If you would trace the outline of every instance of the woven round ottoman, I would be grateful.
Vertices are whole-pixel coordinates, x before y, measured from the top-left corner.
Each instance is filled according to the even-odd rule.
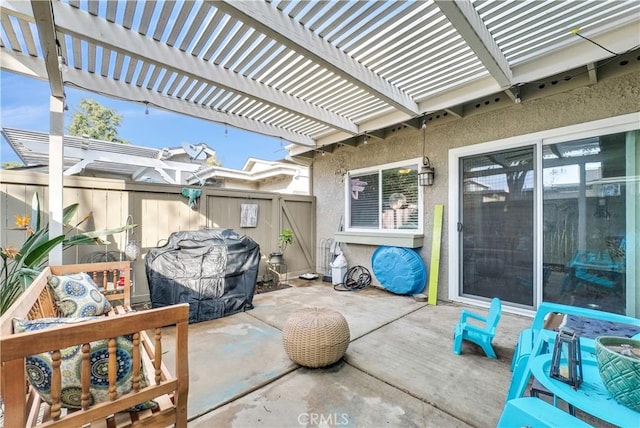
[[[283,341],[285,350],[290,359],[300,365],[307,367],[316,368],[331,365],[344,356],[350,341],[350,331],[346,320],[338,311],[322,308],[305,308],[290,315],[285,324],[283,332]]]

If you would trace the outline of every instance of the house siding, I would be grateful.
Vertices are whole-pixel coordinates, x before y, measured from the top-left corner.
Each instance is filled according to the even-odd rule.
[[[448,268],[449,252],[447,244],[451,227],[447,221],[449,174],[448,151],[454,148],[492,141],[636,112],[640,111],[640,72],[635,71],[607,78],[593,85],[578,88],[537,99],[524,99],[522,103],[484,113],[471,113],[459,119],[428,122],[426,152],[436,170],[435,185],[424,189],[425,218],[424,223],[425,238],[423,247],[417,249],[428,267],[431,255],[431,239],[433,224],[433,208],[435,204],[444,204],[445,208],[440,265],[438,299],[448,300]],[[422,133],[420,129],[399,126],[383,140],[370,140],[369,144],[353,147],[341,147],[326,156],[316,156],[313,165],[313,194],[316,198],[318,218],[317,232],[318,242],[327,238],[332,238],[344,220],[344,187],[345,173],[350,170],[414,158],[422,156]],[[361,265],[371,270],[371,257],[376,245],[341,244],[350,266]],[[373,275],[373,284],[379,284]]]

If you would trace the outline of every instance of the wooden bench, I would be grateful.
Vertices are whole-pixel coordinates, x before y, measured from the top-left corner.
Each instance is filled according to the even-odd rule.
[[[5,407],[4,422],[5,427],[42,426],[77,427],[82,426],[118,427],[131,425],[187,427],[188,366],[188,304],[143,311],[132,311],[130,307],[130,262],[108,262],[59,266],[51,266],[45,269],[0,319],[1,392]],[[37,331],[13,334],[13,318],[35,319],[58,316],[54,300],[46,280],[51,275],[62,275],[83,272],[90,274],[112,304],[112,312],[99,319]],[[61,373],[58,363],[61,349],[82,345],[82,396],[89,396],[89,342],[109,339],[109,402],[90,405],[88,398],[83,400],[82,409],[62,409],[60,405]],[[45,403],[26,380],[25,357],[52,351],[53,368],[51,387],[52,405]],[[114,392],[117,367],[115,337],[131,334],[134,346],[132,392],[119,396]],[[172,375],[162,362],[162,327],[175,326],[175,368]],[[132,406],[152,399],[159,404],[154,410],[128,411]],[[141,363],[145,368],[149,385],[141,389],[139,384]],[[147,331],[153,331],[151,340]]]

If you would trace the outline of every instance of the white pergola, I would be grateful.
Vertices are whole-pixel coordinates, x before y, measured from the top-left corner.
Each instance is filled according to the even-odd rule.
[[[62,195],[63,112],[65,87],[73,87],[280,138],[291,143],[289,154],[300,155],[347,142],[352,145],[365,138],[383,138],[385,129],[402,123],[418,127],[423,116],[441,111],[456,118],[464,115],[463,104],[499,93],[516,103],[525,87],[563,73],[582,69],[592,83],[598,79],[598,64],[640,46],[640,4],[637,0],[585,1],[491,1],[487,0],[365,1],[230,0],[164,1],[52,0],[13,1],[1,0],[0,64],[2,69],[49,81],[51,89],[50,192]],[[51,199],[52,225],[61,219],[62,197]]]

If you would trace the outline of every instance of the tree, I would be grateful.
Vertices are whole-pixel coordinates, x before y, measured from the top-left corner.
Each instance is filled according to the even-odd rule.
[[[6,162],[2,162],[0,169],[11,169],[20,167],[24,166],[21,162],[15,161],[10,161]]]
[[[122,115],[92,99],[81,99],[79,108],[74,114],[68,127],[69,135],[82,136],[86,135],[90,138],[121,143],[129,145],[128,141],[118,138],[118,128],[122,119]]]
[[[222,166],[222,162],[218,160],[217,156],[217,152],[216,154],[209,156],[206,160],[206,164],[209,166]]]

